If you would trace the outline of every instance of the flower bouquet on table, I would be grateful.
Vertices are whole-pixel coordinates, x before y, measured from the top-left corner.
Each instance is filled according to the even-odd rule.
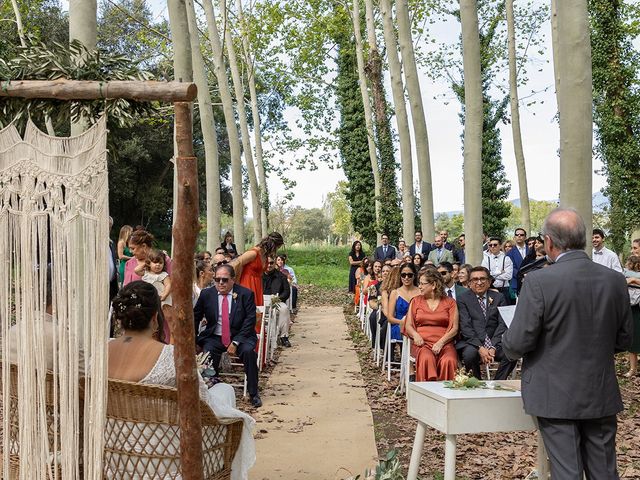
[[[457,371],[453,380],[444,381],[443,383],[446,388],[461,390],[482,389],[489,389],[509,391],[515,391],[515,390],[504,386],[497,382],[493,381],[484,381],[480,380],[461,369]]]
[[[215,369],[211,365],[211,360],[209,352],[202,352],[196,355],[196,360],[197,368],[200,374],[208,388],[210,388],[214,385],[219,382]]]

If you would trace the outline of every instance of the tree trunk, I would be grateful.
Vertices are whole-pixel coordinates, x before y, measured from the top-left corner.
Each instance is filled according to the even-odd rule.
[[[522,227],[531,235],[531,230],[530,211],[528,190],[525,161],[522,142],[517,85],[516,42],[513,4],[513,0],[506,0],[506,12],[508,35],[509,75],[511,116],[511,123],[515,157],[517,169],[521,212]]]
[[[584,220],[588,234],[592,228],[592,72],[589,20],[588,16],[587,0],[564,0],[557,2],[558,34],[558,57],[557,64],[560,83],[559,98],[560,140],[560,206],[575,208]],[[585,249],[590,253],[591,247]]]
[[[236,0],[238,21],[242,29],[242,42],[246,66],[247,66],[254,134],[255,150],[259,184],[261,215],[261,238],[265,237],[268,233],[268,212],[267,208],[269,203],[267,179],[264,162],[261,134],[261,128],[257,94],[255,79],[255,65],[251,53],[251,49],[248,29],[245,23],[242,4],[242,0]]]
[[[20,41],[22,47],[26,46],[24,31],[21,14],[16,0],[11,0],[12,7],[14,11],[16,24],[17,28],[17,31]]]
[[[192,300],[193,259],[199,227],[198,214],[198,183],[197,160],[193,153],[193,143],[191,109],[191,104],[177,102],[174,106],[175,112],[176,156],[176,168],[178,180],[178,208],[174,230],[174,260],[172,274],[172,285],[173,307],[169,307],[170,325],[175,343],[174,357],[179,415],[179,422],[181,431],[180,440],[181,472],[183,480],[203,480],[202,436],[198,379],[195,357],[194,328]]]
[[[398,36],[407,87],[413,125],[413,129],[416,147],[417,163],[420,188],[421,223],[424,236],[428,239],[434,238],[434,215],[432,181],[428,135],[423,103],[413,45],[410,20],[407,0],[397,0],[396,5],[396,11],[398,30]]]
[[[383,24],[384,36],[387,53],[391,82],[398,132],[400,147],[403,223],[403,235],[404,239],[413,238],[415,231],[415,205],[413,187],[413,177],[411,151],[411,140],[402,79],[402,68],[398,55],[398,48],[395,33],[390,0],[380,0],[380,8],[383,18]]]
[[[381,233],[384,231],[394,237],[399,235],[401,218],[397,191],[396,172],[397,168],[394,156],[394,149],[388,113],[388,106],[383,81],[382,60],[377,46],[376,31],[373,4],[372,0],[365,0],[365,5],[369,59],[366,66],[366,71],[369,77],[374,109],[374,123],[380,171],[381,196],[384,200],[381,204],[381,225],[377,232],[377,244],[381,243]]]
[[[559,70],[558,61],[559,57],[558,46],[558,30],[557,7],[557,0],[551,0],[551,19],[552,47],[554,71],[554,78],[556,94],[556,98],[559,110],[559,93],[560,89]]]
[[[261,216],[260,195],[255,166],[253,160],[252,147],[247,122],[247,118],[244,101],[244,84],[240,72],[237,61],[231,28],[229,22],[226,0],[220,0],[220,6],[223,16],[225,45],[227,50],[229,66],[231,71],[236,99],[238,116],[241,132],[241,137],[244,155],[249,181],[253,218],[254,244],[258,243],[262,237],[261,234]]]
[[[240,144],[233,106],[233,102],[226,73],[221,39],[217,26],[214,8],[211,0],[203,0],[204,7],[207,20],[209,38],[213,54],[214,69],[218,84],[219,92],[221,98],[229,142],[231,160],[232,182],[232,194],[234,233],[238,253],[243,253],[246,243],[244,227],[244,205],[242,187],[242,170]]]
[[[206,249],[212,252],[220,245],[221,221],[220,184],[219,155],[217,141],[217,132],[205,66],[201,50],[195,9],[193,0],[186,0],[186,9],[189,26],[190,42],[194,77],[198,90],[198,103],[205,153],[206,201],[206,222],[207,226],[206,243]]]
[[[464,225],[466,237],[466,262],[472,265],[480,265],[482,258],[482,200],[481,189],[483,110],[480,49],[477,7],[475,0],[460,0],[460,16],[462,31],[463,61],[465,100],[464,157]]]
[[[380,232],[381,218],[381,195],[380,174],[377,156],[372,118],[372,113],[371,102],[368,91],[365,70],[364,58],[361,34],[359,0],[353,0],[353,5],[352,18],[354,30],[357,63],[360,88],[364,109],[365,122],[367,131],[367,138],[369,155],[374,178],[375,210],[376,232]]]
[[[89,50],[95,49],[97,41],[97,0],[69,0],[69,41],[78,40]],[[74,136],[81,134],[88,126],[88,121],[84,117],[75,122],[71,122],[71,135]],[[81,61],[81,59],[76,59],[76,61]]]
[[[174,80],[181,82],[192,82],[193,78],[193,72],[190,47],[189,30],[186,9],[185,0],[168,0],[167,3],[173,49]],[[175,124],[174,127],[174,155],[173,159],[174,165],[173,192],[173,212],[177,212],[177,197],[179,190],[176,165],[177,145],[175,138]],[[177,222],[176,213],[173,216],[173,225]]]

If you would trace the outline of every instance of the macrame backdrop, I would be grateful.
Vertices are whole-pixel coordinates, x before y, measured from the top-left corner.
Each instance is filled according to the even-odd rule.
[[[19,448],[19,479],[46,480],[52,478],[98,480],[102,475],[103,435],[106,400],[106,350],[108,335],[108,191],[106,137],[106,120],[103,118],[82,135],[69,138],[49,137],[29,121],[23,140],[13,124],[0,131],[0,344],[2,351],[2,479],[10,478],[9,457],[6,453]],[[12,362],[17,365],[17,414],[19,418],[19,433],[11,438],[8,402],[11,386],[9,353],[12,348],[16,352]],[[53,344],[53,395],[46,387],[47,369],[46,342]],[[51,270],[52,317],[46,315],[47,263]],[[52,339],[44,335],[44,322],[53,320]]]

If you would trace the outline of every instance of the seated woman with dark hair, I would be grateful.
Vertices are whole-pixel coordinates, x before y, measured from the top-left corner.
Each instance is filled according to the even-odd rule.
[[[158,332],[162,331],[159,296],[154,286],[142,281],[133,281],[122,288],[113,301],[113,310],[115,318],[120,322],[123,331],[123,335],[109,342],[109,352],[108,371],[109,378],[137,383],[176,387],[176,373],[174,363],[174,345],[166,345],[157,340]],[[255,448],[252,432],[255,422],[253,418],[235,408],[235,395],[232,385],[218,383],[208,390],[199,374],[198,376],[200,397],[210,406],[219,420],[243,418],[244,424],[240,446],[232,464],[232,478],[247,478],[247,472],[255,462]],[[179,472],[167,472],[167,478],[179,478]],[[180,442],[178,436],[174,436],[176,442]]]
[[[411,352],[416,361],[416,381],[453,380],[457,366],[457,355],[454,345],[454,340],[458,332],[459,324],[458,312],[456,301],[445,294],[445,288],[441,274],[432,269],[427,269],[419,275],[419,283],[420,295],[414,298],[407,313],[407,319],[405,325],[406,335],[412,339]]]

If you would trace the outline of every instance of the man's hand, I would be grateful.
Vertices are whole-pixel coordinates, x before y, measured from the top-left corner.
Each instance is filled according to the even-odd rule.
[[[230,343],[227,349],[227,353],[230,355],[235,355],[237,350],[237,346],[233,343],[234,342]]]
[[[483,364],[492,363],[495,353],[495,349],[490,350],[484,347],[480,347],[479,349],[479,353],[482,365]]]

